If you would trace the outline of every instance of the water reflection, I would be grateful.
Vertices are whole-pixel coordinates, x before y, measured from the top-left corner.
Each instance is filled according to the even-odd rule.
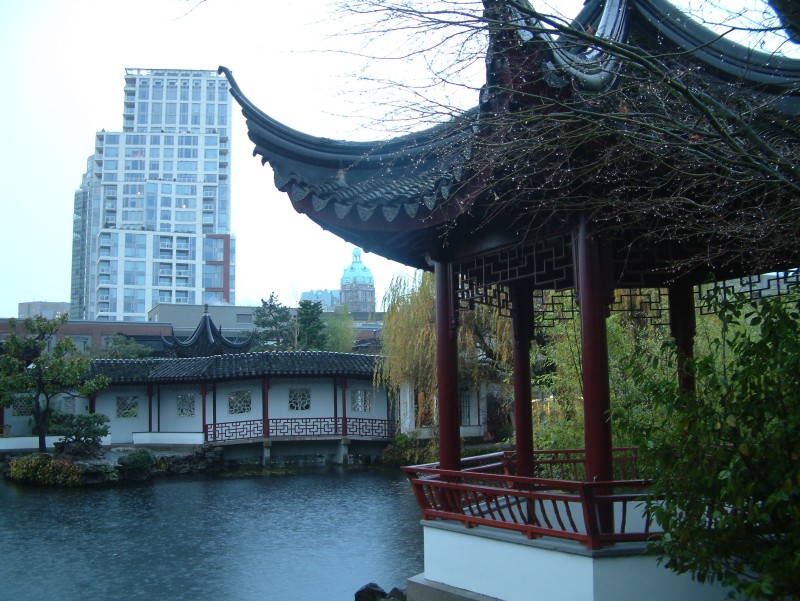
[[[418,508],[406,480],[396,473],[327,468],[286,475],[201,480],[183,479],[91,490],[37,490],[0,483],[0,546],[4,553],[3,595],[17,601],[52,599],[244,600],[349,601],[357,589],[371,580],[387,589],[404,585],[406,578],[422,571],[422,537]]]

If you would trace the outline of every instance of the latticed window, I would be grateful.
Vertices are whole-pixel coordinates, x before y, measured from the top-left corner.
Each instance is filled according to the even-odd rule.
[[[177,409],[178,417],[195,417],[195,397],[194,393],[188,393],[186,394],[177,394]]]
[[[466,426],[471,425],[471,418],[470,414],[471,406],[471,396],[469,388],[461,388],[459,392],[460,402],[460,417],[462,426]]]
[[[116,417],[121,419],[132,418],[138,418],[138,396],[118,396],[116,400]]]
[[[12,407],[12,416],[18,417],[31,416],[33,413],[34,406],[33,405],[33,399],[27,398],[19,398],[14,400]]]
[[[310,410],[310,400],[311,392],[310,388],[291,388],[289,391],[289,409],[292,411],[305,411]]]
[[[351,392],[351,409],[355,412],[370,412],[372,409],[372,391],[367,389],[353,389]]]
[[[240,390],[236,391],[231,391],[228,396],[228,413],[232,415],[239,414],[250,413],[252,406],[252,398],[250,390]]]
[[[64,412],[74,414],[76,411],[77,400],[75,396],[70,395],[64,398],[62,402],[62,409]]]

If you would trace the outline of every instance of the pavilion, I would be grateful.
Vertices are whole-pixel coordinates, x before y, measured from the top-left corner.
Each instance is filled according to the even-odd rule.
[[[650,599],[723,599],[726,591],[681,580],[640,556],[643,542],[658,534],[657,525],[635,520],[635,482],[615,483],[615,465],[627,460],[612,448],[608,414],[610,400],[606,319],[616,290],[656,289],[677,343],[680,387],[691,391],[693,383],[680,366],[692,353],[697,285],[740,277],[758,295],[760,287],[796,285],[800,251],[797,243],[769,252],[783,235],[797,241],[797,223],[776,223],[748,248],[735,242],[711,220],[708,228],[687,229],[687,220],[706,221],[733,174],[720,167],[705,130],[693,133],[680,113],[659,143],[631,156],[624,148],[653,134],[629,122],[633,103],[642,105],[641,115],[671,112],[690,96],[707,99],[723,113],[721,131],[738,123],[727,102],[749,106],[747,128],[777,123],[779,144],[796,145],[800,104],[800,61],[743,48],[701,27],[664,0],[590,0],[560,39],[547,34],[555,26],[538,20],[523,2],[483,1],[488,28],[487,79],[476,108],[439,126],[392,139],[370,142],[337,141],[296,132],[271,118],[246,98],[228,69],[221,67],[243,112],[255,153],[273,168],[276,188],[288,195],[295,209],[327,230],[368,251],[436,274],[439,464],[408,469],[425,521],[425,573],[409,581],[410,599],[530,599],[533,589],[544,598],[639,600],[645,586]],[[460,458],[456,335],[459,309],[484,302],[512,315],[516,450],[513,457],[466,460]],[[542,292],[574,290],[580,309],[586,447],[581,454],[540,459],[532,445],[529,347]],[[666,77],[682,69],[700,92],[684,89],[662,98],[655,93],[632,54],[653,58]],[[581,464],[573,484],[548,489],[537,476],[562,464]],[[588,141],[565,146],[584,126],[610,118],[614,127],[594,132]],[[659,204],[675,185],[694,207]],[[743,196],[734,210],[741,216],[759,215]],[[664,176],[668,166],[689,173],[679,182]],[[698,164],[683,164],[677,151],[696,143],[688,152]],[[590,117],[572,126],[560,113]],[[513,491],[491,497],[487,483]],[[786,188],[796,197],[795,184],[788,175]],[[487,471],[505,468],[493,481]]]

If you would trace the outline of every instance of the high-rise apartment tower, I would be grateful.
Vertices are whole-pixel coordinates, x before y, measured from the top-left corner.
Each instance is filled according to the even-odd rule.
[[[87,169],[74,200],[73,244],[70,310],[71,319],[145,321],[149,310],[158,303],[235,304],[235,242],[230,233],[230,152],[229,139],[232,105],[226,80],[212,71],[145,69],[126,69],[122,131],[99,131],[95,138],[95,153],[88,159]]]

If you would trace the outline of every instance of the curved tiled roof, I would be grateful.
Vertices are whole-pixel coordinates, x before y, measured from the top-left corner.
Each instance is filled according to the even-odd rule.
[[[266,377],[331,377],[336,376],[372,378],[377,362],[377,356],[349,353],[321,352],[259,352],[251,353],[218,355],[209,357],[175,358],[121,359],[114,360],[102,359],[93,360],[90,368],[89,377],[103,375],[109,377],[112,384],[148,384],[190,382],[204,382]]]
[[[220,328],[216,326],[208,313],[207,304],[205,312],[192,335],[187,340],[179,340],[173,335],[170,340],[162,336],[162,344],[178,357],[204,357],[212,355],[228,353],[244,353],[249,350],[252,340],[252,335],[243,341],[232,341],[224,336]]]
[[[696,61],[707,81],[723,86],[729,81],[742,88],[741,92],[766,101],[758,104],[792,115],[800,115],[800,60],[746,48],[701,26],[666,0],[588,0],[564,38],[553,38],[553,24],[542,25],[519,8],[526,2],[484,1],[490,26],[486,82],[477,107],[444,124],[408,135],[382,141],[352,142],[316,137],[285,127],[255,106],[242,92],[228,68],[218,68],[229,80],[232,95],[241,106],[255,153],[273,168],[276,188],[288,194],[295,209],[339,237],[368,251],[418,268],[429,269],[431,262],[483,251],[496,241],[465,242],[474,230],[497,218],[491,195],[481,181],[492,179],[492,165],[470,160],[473,151],[477,152],[491,118],[509,110],[505,103],[516,87],[535,80],[541,94],[556,98],[563,94],[606,91],[614,85],[623,66],[612,46],[618,43],[633,53],[639,44],[646,52],[680,61]],[[508,214],[485,237],[501,235],[514,242],[517,214]],[[528,72],[519,82],[509,84],[509,62],[514,60]],[[611,44],[588,44],[573,32],[584,29]],[[547,191],[547,182],[538,182],[533,167],[530,189]],[[559,221],[543,218],[560,235]]]

